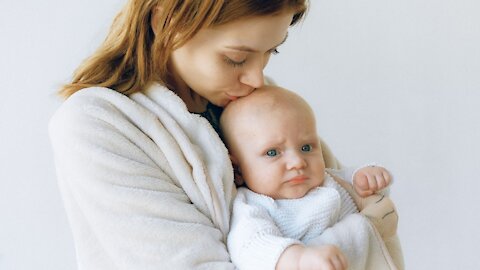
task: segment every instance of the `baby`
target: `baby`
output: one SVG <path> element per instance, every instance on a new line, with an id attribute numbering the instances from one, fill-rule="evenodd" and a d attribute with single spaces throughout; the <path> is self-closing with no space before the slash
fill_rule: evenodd
<path id="1" fill-rule="evenodd" d="M 321 147 L 316 129 L 316 122 L 313 111 L 303 99 L 294 93 L 278 87 L 266 86 L 258 89 L 248 96 L 230 103 L 223 112 L 220 122 L 225 142 L 228 146 L 233 164 L 238 167 L 247 187 L 239 187 L 233 208 L 231 231 L 228 237 L 228 246 L 233 262 L 241 269 L 347 269 L 347 259 L 341 250 L 335 245 L 305 245 L 325 230 L 352 213 L 358 213 L 357 207 L 348 193 L 334 178 L 338 179 L 338 173 L 325 168 Z M 362 197 L 370 195 L 388 186 L 391 180 L 389 173 L 384 168 L 376 166 L 369 166 L 355 170 L 352 179 L 354 190 Z"/>

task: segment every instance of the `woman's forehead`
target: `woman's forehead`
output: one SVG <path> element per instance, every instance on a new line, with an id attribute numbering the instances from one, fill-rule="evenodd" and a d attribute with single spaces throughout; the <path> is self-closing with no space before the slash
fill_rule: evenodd
<path id="1" fill-rule="evenodd" d="M 223 48 L 249 52 L 261 52 L 269 50 L 282 44 L 287 39 L 287 33 L 293 14 L 282 14 L 280 15 L 271 16 L 251 17 L 237 20 L 226 24 L 204 29 L 202 34 L 209 37 L 209 40 L 214 40 L 220 43 Z"/>

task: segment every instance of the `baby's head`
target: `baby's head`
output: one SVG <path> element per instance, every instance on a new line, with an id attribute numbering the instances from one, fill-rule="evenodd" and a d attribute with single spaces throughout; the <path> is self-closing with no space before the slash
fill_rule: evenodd
<path id="1" fill-rule="evenodd" d="M 276 199 L 290 199 L 303 197 L 309 190 L 323 184 L 325 167 L 319 140 L 316 130 L 316 123 L 313 111 L 307 103 L 298 95 L 288 90 L 272 86 L 263 86 L 247 96 L 230 103 L 225 109 L 220 120 L 221 127 L 225 141 L 232 157 L 232 162 L 239 166 L 242 175 L 248 188 L 258 193 L 266 195 Z"/>

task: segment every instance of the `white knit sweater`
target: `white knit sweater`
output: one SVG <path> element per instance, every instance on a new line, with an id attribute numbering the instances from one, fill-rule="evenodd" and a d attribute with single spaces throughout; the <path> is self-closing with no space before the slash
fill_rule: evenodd
<path id="1" fill-rule="evenodd" d="M 345 190 L 337 184 L 329 174 L 325 172 L 325 181 L 323 186 L 313 189 L 303 197 L 298 199 L 285 199 L 275 200 L 267 196 L 256 193 L 246 188 L 239 188 L 234 203 L 230 233 L 228 239 L 228 246 L 233 262 L 241 269 L 274 269 L 280 255 L 289 246 L 295 244 L 306 243 L 322 234 L 324 230 L 332 226 L 349 214 L 358 212 L 355 203 Z"/>

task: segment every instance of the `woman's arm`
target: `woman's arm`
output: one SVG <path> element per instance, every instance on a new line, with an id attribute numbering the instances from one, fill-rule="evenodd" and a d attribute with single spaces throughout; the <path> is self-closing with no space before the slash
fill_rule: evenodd
<path id="1" fill-rule="evenodd" d="M 79 269 L 206 269 L 234 269 L 229 256 L 222 232 L 213 224 L 212 219 L 193 203 L 179 184 L 166 156 L 151 139 L 134 124 L 124 112 L 107 101 L 85 95 L 81 97 L 72 96 L 59 110 L 50 123 L 50 131 L 60 188 L 74 236 Z"/>

